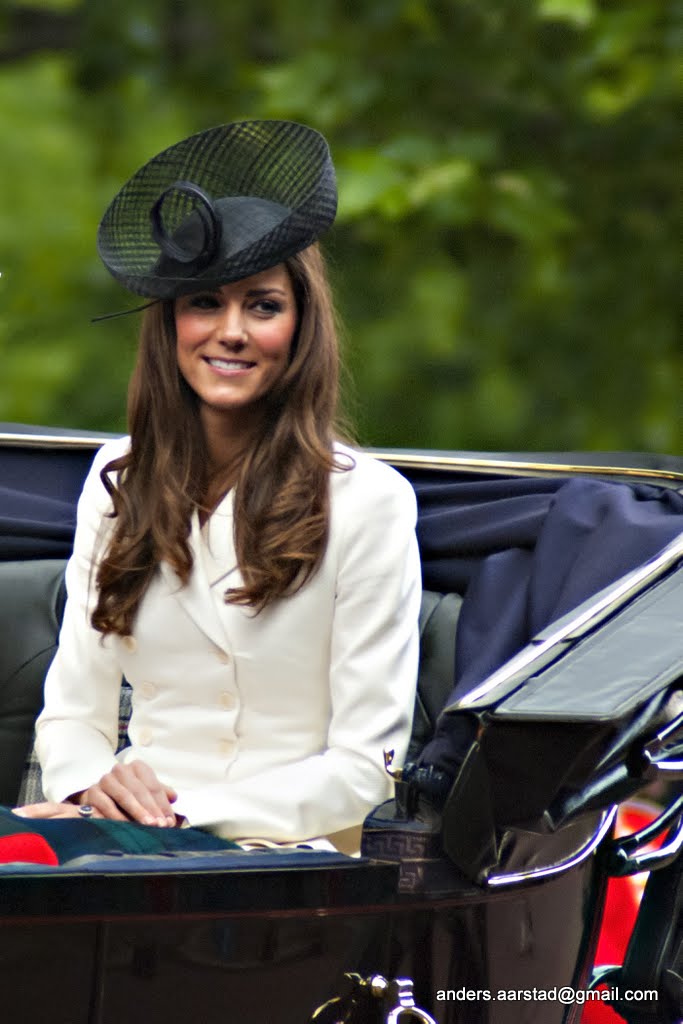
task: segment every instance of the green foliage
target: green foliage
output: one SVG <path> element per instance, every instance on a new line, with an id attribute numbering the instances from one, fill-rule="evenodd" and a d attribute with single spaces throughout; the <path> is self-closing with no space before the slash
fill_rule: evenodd
<path id="1" fill-rule="evenodd" d="M 36 0 L 5 5 L 0 20 L 0 113 L 4 156 L 0 165 L 0 419 L 122 429 L 125 386 L 134 353 L 136 317 L 90 325 L 91 316 L 136 304 L 106 276 L 93 246 L 97 221 L 119 185 L 149 156 L 193 130 L 240 117 L 285 117 L 312 123 L 329 137 L 339 172 L 339 219 L 326 244 L 346 331 L 359 437 L 370 444 L 436 448 L 680 450 L 683 355 L 675 332 L 678 193 L 677 59 L 681 29 L 681 3 L 662 0 L 492 0 L 317 0 L 253 0 L 249 5 L 172 0 Z"/>

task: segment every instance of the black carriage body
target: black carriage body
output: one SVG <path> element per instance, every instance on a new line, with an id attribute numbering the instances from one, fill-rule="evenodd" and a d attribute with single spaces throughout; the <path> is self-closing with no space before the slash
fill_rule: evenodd
<path id="1" fill-rule="evenodd" d="M 670 760 L 680 738 L 675 729 L 683 640 L 667 625 L 680 611 L 683 552 L 675 547 L 683 522 L 683 460 L 608 457 L 602 466 L 584 456 L 488 456 L 463 453 L 380 452 L 414 484 L 420 508 L 420 538 L 426 588 L 421 678 L 412 752 L 432 751 L 426 762 L 450 779 L 446 799 L 435 802 L 414 791 L 415 814 L 393 804 L 368 818 L 361 860 L 307 851 L 208 855 L 202 858 L 103 858 L 54 868 L 0 866 L 0 971 L 12 1020 L 77 1024 L 185 1020 L 306 1024 L 316 1009 L 348 987 L 344 972 L 413 978 L 416 1003 L 441 1024 L 578 1024 L 590 978 L 608 876 L 633 852 L 611 842 L 614 806 Z M 100 437 L 8 427 L 0 438 L 0 803 L 14 803 L 40 699 L 35 687 L 49 661 L 62 603 L 61 574 L 73 533 L 76 499 Z M 539 533 L 559 490 L 572 482 L 625 485 L 625 490 L 666 508 L 641 547 L 615 550 L 596 573 L 550 597 L 535 574 L 554 570 L 538 563 Z M 660 943 L 657 970 L 629 950 L 629 976 L 661 987 L 678 941 L 672 916 L 655 927 L 639 922 L 643 947 Z M 611 665 L 635 630 L 644 647 L 627 693 L 616 695 Z M 497 616 L 507 618 L 507 632 L 492 625 L 485 657 L 472 664 L 478 616 Z M 501 556 L 496 576 L 511 600 L 487 606 L 489 556 Z M 656 1015 L 638 1016 L 654 1007 L 619 1005 L 627 1021 L 675 1021 L 660 998 Z M 455 652 L 455 620 L 476 590 L 485 601 L 458 630 L 459 652 Z M 590 594 L 643 563 L 646 568 L 626 586 Z M 679 889 L 675 878 L 657 900 L 666 906 Z M 378 1003 L 361 1018 L 369 1024 L 385 1019 Z M 333 1020 L 338 1003 L 319 1014 L 323 1024 Z M 674 1007 L 677 989 L 669 985 L 666 1006 Z M 657 552 L 669 543 L 669 555 L 657 562 Z M 580 668 L 584 658 L 594 658 L 588 674 Z M 612 974 L 613 995 L 623 978 Z"/>

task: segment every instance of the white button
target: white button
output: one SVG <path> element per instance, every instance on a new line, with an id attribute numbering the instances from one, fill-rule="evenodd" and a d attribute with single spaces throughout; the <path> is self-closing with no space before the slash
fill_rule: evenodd
<path id="1" fill-rule="evenodd" d="M 156 685 L 152 682 L 144 682 L 141 688 L 142 696 L 147 699 L 151 699 L 155 697 L 157 693 L 157 689 Z"/>
<path id="2" fill-rule="evenodd" d="M 132 636 L 129 635 L 122 638 L 122 641 L 125 647 L 130 653 L 134 653 L 137 648 L 137 643 L 136 639 Z"/>
<path id="3" fill-rule="evenodd" d="M 151 743 L 153 738 L 151 729 L 147 728 L 143 728 L 140 732 L 139 737 L 139 743 L 144 746 L 149 746 Z"/>
<path id="4" fill-rule="evenodd" d="M 220 695 L 220 706 L 225 710 L 231 710 L 235 708 L 237 703 L 235 695 L 229 691 L 223 691 Z"/>
<path id="5" fill-rule="evenodd" d="M 226 739 L 220 740 L 218 745 L 220 754 L 224 756 L 229 756 L 233 753 L 235 744 L 232 740 Z"/>
<path id="6" fill-rule="evenodd" d="M 216 654 L 219 661 L 224 664 L 229 664 L 231 660 L 231 656 L 228 652 L 221 648 L 216 648 Z"/>

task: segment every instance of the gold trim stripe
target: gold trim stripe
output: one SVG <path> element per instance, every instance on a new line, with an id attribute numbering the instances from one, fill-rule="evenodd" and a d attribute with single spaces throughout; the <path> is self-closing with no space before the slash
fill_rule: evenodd
<path id="1" fill-rule="evenodd" d="M 529 461 L 476 458 L 442 455 L 424 455 L 366 449 L 369 453 L 379 460 L 403 469 L 430 469 L 449 472 L 504 474 L 510 476 L 545 476 L 570 475 L 616 477 L 628 480 L 650 482 L 659 480 L 683 486 L 683 472 L 653 468 L 649 469 L 617 466 L 601 466 L 586 464 L 548 463 Z M 0 446 L 38 448 L 51 448 L 98 449 L 108 438 L 86 435 L 20 434 L 0 432 Z"/>
<path id="2" fill-rule="evenodd" d="M 0 447 L 56 448 L 96 449 L 102 446 L 108 438 L 104 437 L 72 435 L 44 434 L 26 434 L 4 433 L 0 432 Z"/>
<path id="3" fill-rule="evenodd" d="M 653 468 L 645 469 L 630 467 L 535 462 L 528 461 L 473 458 L 440 455 L 435 456 L 385 452 L 378 452 L 368 449 L 369 454 L 398 468 L 413 469 L 432 469 L 449 471 L 482 472 L 494 473 L 503 472 L 508 475 L 581 475 L 614 476 L 645 480 L 659 479 L 683 484 L 683 472 Z"/>

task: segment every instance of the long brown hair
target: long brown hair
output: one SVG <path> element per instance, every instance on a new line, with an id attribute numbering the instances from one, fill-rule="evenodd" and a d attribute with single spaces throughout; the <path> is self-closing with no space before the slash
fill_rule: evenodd
<path id="1" fill-rule="evenodd" d="M 342 467 L 334 457 L 339 373 L 339 356 L 334 312 L 323 260 L 317 244 L 284 261 L 291 278 L 298 311 L 298 320 L 289 367 L 263 400 L 261 428 L 234 472 L 234 542 L 243 585 L 226 591 L 226 601 L 253 607 L 257 612 L 276 599 L 296 591 L 316 571 L 324 554 L 329 529 L 329 473 Z M 140 603 L 161 559 L 169 563 L 184 584 L 192 571 L 192 555 L 188 540 L 193 511 L 204 509 L 211 481 L 207 468 L 207 451 L 199 416 L 199 401 L 178 370 L 173 302 L 152 305 L 143 319 L 137 362 L 130 381 L 128 410 L 131 450 L 105 467 L 100 476 L 113 501 L 112 533 L 96 574 L 97 601 L 91 624 L 102 633 L 130 634 Z"/>

